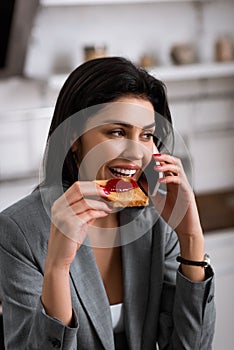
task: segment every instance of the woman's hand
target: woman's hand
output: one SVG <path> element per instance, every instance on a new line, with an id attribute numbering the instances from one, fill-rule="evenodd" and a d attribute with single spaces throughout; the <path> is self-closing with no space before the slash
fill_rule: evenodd
<path id="1" fill-rule="evenodd" d="M 70 278 L 69 274 L 70 266 L 74 258 L 86 235 L 88 227 L 95 219 L 107 216 L 111 210 L 107 204 L 97 199 L 106 195 L 102 188 L 95 184 L 90 182 L 75 182 L 60 198 L 55 201 L 51 211 L 51 230 L 45 267 L 42 291 L 41 300 L 47 314 L 58 319 L 65 324 L 72 327 L 74 326 L 72 306 L 70 286 Z M 96 199 L 85 199 L 84 196 L 92 197 L 96 197 Z"/>
<path id="2" fill-rule="evenodd" d="M 180 159 L 167 154 L 158 154 L 153 157 L 160 165 L 155 165 L 154 169 L 158 172 L 162 172 L 165 176 L 157 180 L 161 183 L 166 184 L 167 190 L 166 196 L 163 196 L 158 193 L 152 199 L 155 206 L 162 214 L 163 217 L 176 232 L 180 236 L 186 235 L 195 236 L 202 232 L 194 194 L 184 171 L 182 163 Z"/>
<path id="3" fill-rule="evenodd" d="M 59 198 L 54 203 L 51 210 L 51 231 L 49 241 L 47 259 L 47 264 L 65 269 L 70 267 L 70 265 L 74 258 L 77 250 L 80 247 L 86 236 L 88 227 L 96 219 L 107 216 L 111 212 L 111 208 L 103 201 L 97 200 L 101 197 L 106 197 L 107 195 L 101 187 L 91 182 L 76 182 Z"/>
<path id="4" fill-rule="evenodd" d="M 181 160 L 168 154 L 157 154 L 153 157 L 158 163 L 154 168 L 157 172 L 161 172 L 165 175 L 157 181 L 166 185 L 168 191 L 164 197 L 159 192 L 151 199 L 157 209 L 168 223 L 177 233 L 180 245 L 181 256 L 185 259 L 189 260 L 200 261 L 204 260 L 204 239 L 194 194 L 192 189 L 185 174 Z M 203 268 L 192 266 L 182 265 L 182 270 L 185 276 L 194 281 L 202 281 L 205 277 L 205 272 Z"/>
<path id="5" fill-rule="evenodd" d="M 185 259 L 189 260 L 202 261 L 204 258 L 204 239 L 197 208 L 194 194 L 185 173 L 180 159 L 167 154 L 157 154 L 153 156 L 158 165 L 155 165 L 154 170 L 158 172 L 162 172 L 164 176 L 158 180 L 161 184 L 166 184 L 167 190 L 166 194 L 164 196 L 158 191 L 155 196 L 151 197 L 154 206 L 164 219 L 177 233 L 180 245 L 181 256 Z M 198 267 L 182 265 L 182 271 L 187 277 L 194 281 L 200 281 L 204 279 L 204 269 Z"/>

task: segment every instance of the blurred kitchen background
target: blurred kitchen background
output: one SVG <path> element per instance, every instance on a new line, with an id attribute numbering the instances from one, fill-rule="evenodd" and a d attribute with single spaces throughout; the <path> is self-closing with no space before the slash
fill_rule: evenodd
<path id="1" fill-rule="evenodd" d="M 206 249 L 210 254 L 216 271 L 216 282 L 217 324 L 213 350 L 234 350 L 234 300 L 232 293 L 234 286 L 234 96 L 234 0 L 48 0 L 7 0 L 0 3 L 0 29 L 1 33 L 0 56 L 0 211 L 32 191 L 39 181 L 39 171 L 54 105 L 59 91 L 68 74 L 79 64 L 92 57 L 122 55 L 145 67 L 154 75 L 166 83 L 171 110 L 178 137 L 176 152 L 183 160 L 194 188 L 205 233 Z"/>

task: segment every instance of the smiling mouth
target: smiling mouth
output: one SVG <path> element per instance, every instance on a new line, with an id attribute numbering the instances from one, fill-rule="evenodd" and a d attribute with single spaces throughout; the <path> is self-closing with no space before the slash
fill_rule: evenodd
<path id="1" fill-rule="evenodd" d="M 117 177 L 132 177 L 136 174 L 137 170 L 135 169 L 131 169 L 117 168 L 111 167 L 113 168 L 109 168 L 112 174 Z"/>

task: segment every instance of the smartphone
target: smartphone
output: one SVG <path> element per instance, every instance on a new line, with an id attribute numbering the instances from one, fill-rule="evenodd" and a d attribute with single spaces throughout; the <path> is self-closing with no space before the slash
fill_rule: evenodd
<path id="1" fill-rule="evenodd" d="M 156 165 L 160 165 L 160 163 L 155 161 L 156 160 L 152 157 L 151 161 L 146 168 L 145 167 L 144 173 L 142 176 L 143 179 L 147 181 L 149 195 L 154 196 L 155 196 L 159 188 L 160 184 L 158 181 L 158 179 L 163 177 L 164 176 L 162 172 L 158 172 L 154 170 L 154 166 Z"/>

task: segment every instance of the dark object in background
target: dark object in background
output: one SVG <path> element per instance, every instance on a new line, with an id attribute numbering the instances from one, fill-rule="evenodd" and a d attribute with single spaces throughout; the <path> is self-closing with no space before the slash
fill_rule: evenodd
<path id="1" fill-rule="evenodd" d="M 212 231 L 234 227 L 234 188 L 223 191 L 208 193 L 201 194 L 196 196 L 197 204 L 201 220 L 202 226 L 205 232 Z"/>
<path id="2" fill-rule="evenodd" d="M 34 19 L 39 4 L 39 0 L 2 0 L 0 3 L 0 36 L 1 40 L 0 59 L 0 78 L 15 75 L 23 75 L 26 54 L 30 37 Z"/>
<path id="3" fill-rule="evenodd" d="M 193 45 L 189 43 L 183 43 L 179 44 L 175 44 L 171 47 L 170 52 L 171 58 L 174 64 L 181 65 L 191 64 L 196 62 L 197 58 L 196 57 L 196 51 Z"/>
<path id="4" fill-rule="evenodd" d="M 83 48 L 84 54 L 84 60 L 86 61 L 98 58 L 105 57 L 107 56 L 107 49 L 105 45 L 101 46 L 97 46 L 93 45 L 94 46 L 86 46 Z"/>
<path id="5" fill-rule="evenodd" d="M 0 4 L 1 21 L 0 22 L 0 35 L 1 39 L 0 52 L 0 68 L 1 68 L 5 67 L 6 63 L 7 49 L 8 51 L 10 33 L 10 29 L 12 25 L 12 21 L 14 8 L 15 0 L 10 0 L 6 1 L 2 1 Z"/>
<path id="6" fill-rule="evenodd" d="M 218 39 L 215 44 L 215 60 L 218 62 L 229 62 L 233 60 L 234 58 L 234 44 L 232 39 L 228 36 L 224 36 L 224 37 Z"/>

